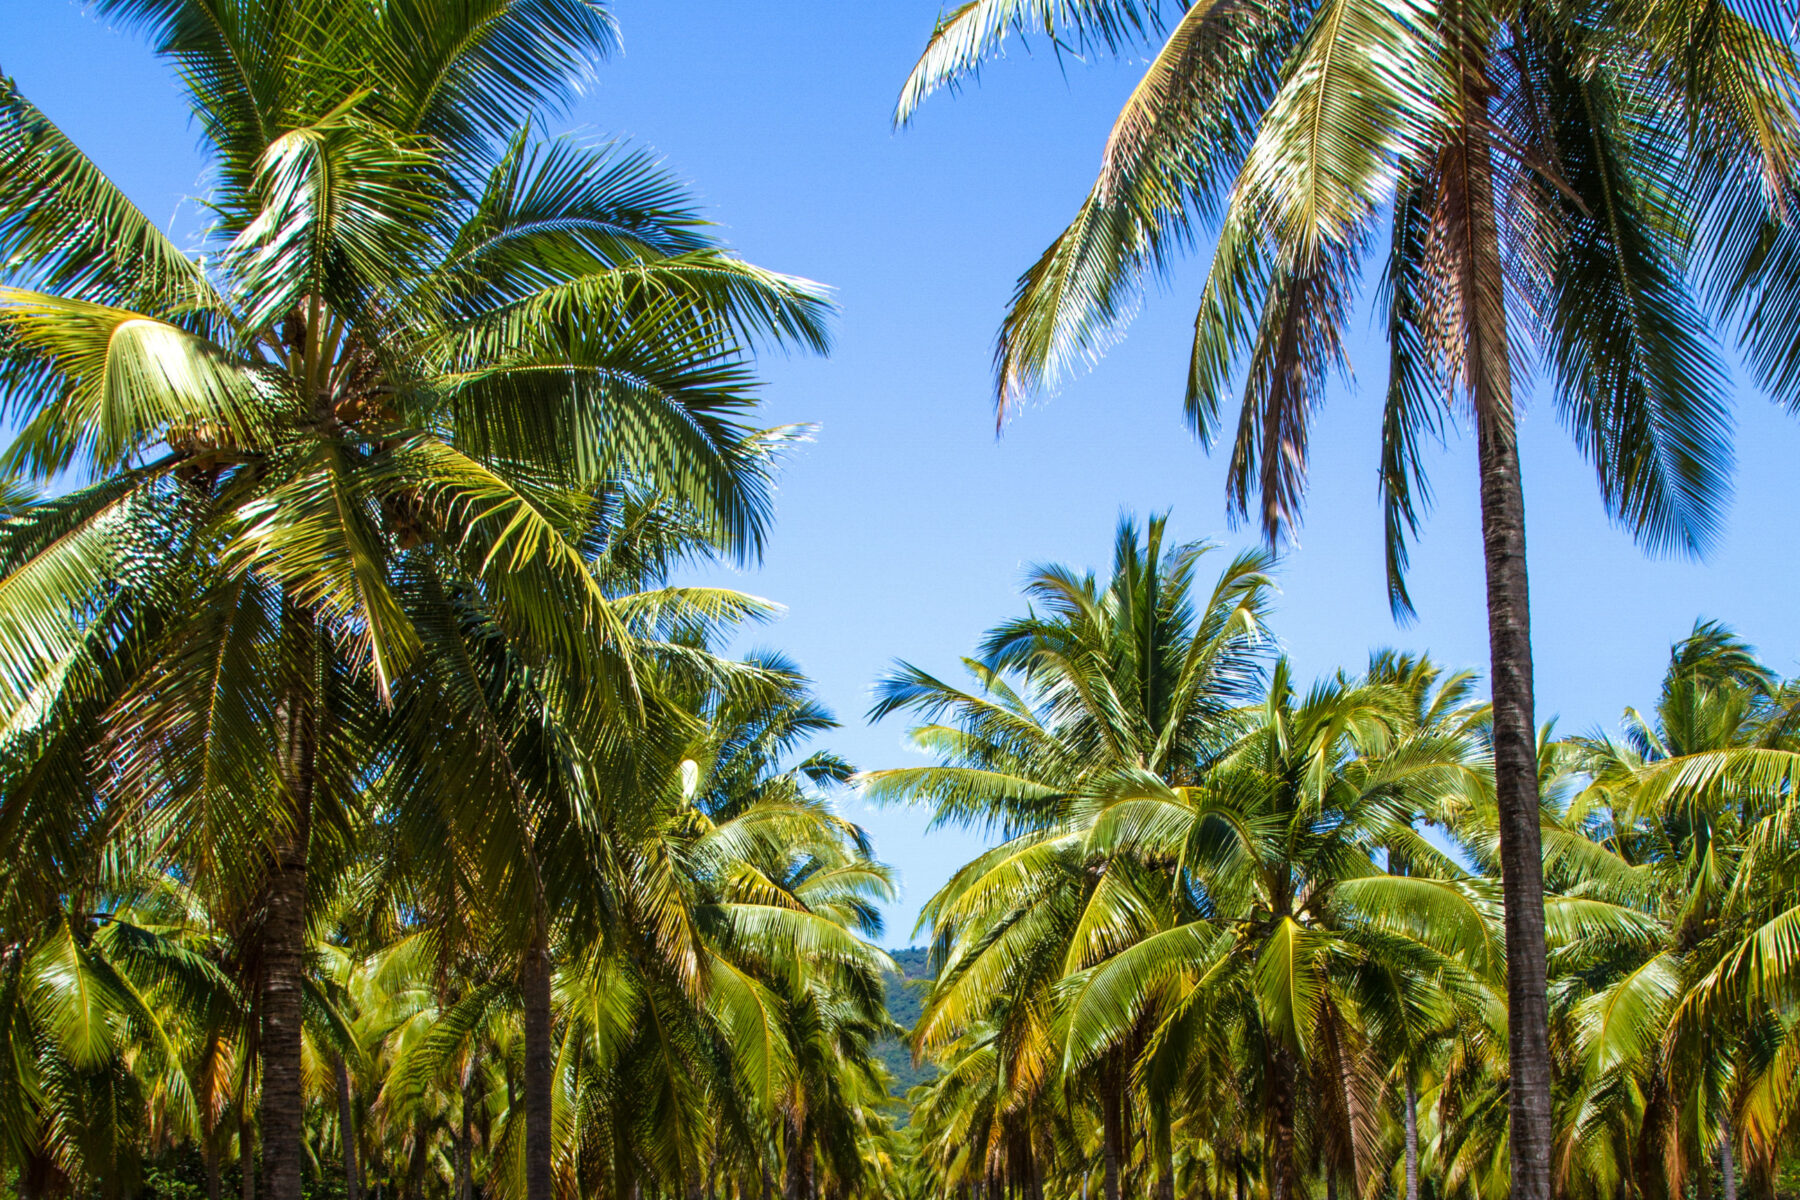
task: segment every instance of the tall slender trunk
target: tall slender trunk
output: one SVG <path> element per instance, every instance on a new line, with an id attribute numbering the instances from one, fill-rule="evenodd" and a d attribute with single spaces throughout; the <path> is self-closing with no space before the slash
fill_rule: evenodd
<path id="1" fill-rule="evenodd" d="M 455 1156 L 453 1192 L 456 1200 L 471 1200 L 472 1168 L 471 1158 L 470 1133 L 467 1118 L 464 1116 L 460 1124 L 454 1152 Z"/>
<path id="2" fill-rule="evenodd" d="M 216 1030 L 207 1037 L 201 1056 L 199 1089 L 196 1097 L 201 1115 L 201 1146 L 206 1200 L 223 1200 L 222 1152 L 225 1133 L 222 1118 L 220 1090 L 217 1086 L 218 1069 L 222 1064 L 223 1043 Z"/>
<path id="3" fill-rule="evenodd" d="M 1409 1065 L 1406 1081 L 1405 1108 L 1405 1184 L 1404 1200 L 1418 1200 L 1419 1195 L 1418 1148 L 1418 1097 L 1416 1081 L 1411 1076 Z"/>
<path id="4" fill-rule="evenodd" d="M 347 1200 L 360 1200 L 360 1177 L 357 1158 L 357 1137 L 353 1111 L 353 1099 L 346 1061 L 341 1055 L 332 1055 L 336 1081 L 343 1169 Z"/>
<path id="5" fill-rule="evenodd" d="M 1445 157 L 1445 201 L 1459 244 L 1455 249 L 1465 383 L 1477 423 L 1481 509 L 1490 642 L 1493 753 L 1497 795 L 1508 977 L 1511 1200 L 1551 1200 L 1552 1119 L 1541 840 L 1523 491 L 1510 372 L 1510 350 L 1487 113 L 1491 88 L 1485 74 L 1490 47 L 1480 40 L 1463 42 L 1460 63 L 1465 129 Z"/>
<path id="6" fill-rule="evenodd" d="M 1158 1116 L 1156 1138 L 1159 1163 L 1159 1175 L 1157 1183 L 1157 1200 L 1175 1200 L 1176 1189 L 1174 1143 L 1169 1110 L 1164 1104 Z"/>
<path id="7" fill-rule="evenodd" d="M 1719 1154 L 1722 1179 L 1722 1200 L 1738 1200 L 1737 1178 L 1732 1130 L 1729 1115 L 1727 1113 L 1722 1120 L 1722 1131 L 1720 1139 Z"/>
<path id="8" fill-rule="evenodd" d="M 805 1173 L 802 1152 L 802 1132 L 796 1118 L 790 1115 L 784 1123 L 785 1140 L 783 1200 L 805 1200 Z"/>
<path id="9" fill-rule="evenodd" d="M 1104 1200 L 1120 1200 L 1123 1132 L 1123 1083 L 1119 1077 L 1121 1073 L 1117 1065 L 1109 1064 L 1102 1074 L 1101 1090 L 1103 1135 Z"/>
<path id="10" fill-rule="evenodd" d="M 455 1192 L 456 1200 L 473 1200 L 472 1185 L 472 1111 L 474 1085 L 479 1067 L 479 1055 L 472 1049 L 460 1091 L 460 1108 L 456 1150 L 456 1171 Z"/>
<path id="11" fill-rule="evenodd" d="M 1294 1057 L 1285 1047 L 1274 1052 L 1270 1080 L 1271 1110 L 1274 1126 L 1269 1165 L 1270 1200 L 1298 1200 L 1298 1165 L 1296 1153 L 1295 1064 Z"/>
<path id="12" fill-rule="evenodd" d="M 283 743 L 280 757 L 290 810 L 288 828 L 282 832 L 266 885 L 260 1046 L 262 1058 L 261 1113 L 264 1176 L 269 1200 L 302 1200 L 303 1146 L 302 1014 L 307 898 L 307 868 L 316 753 L 314 714 L 303 687 L 296 687 L 282 702 L 278 715 Z"/>
<path id="13" fill-rule="evenodd" d="M 1483 527 L 1487 571 L 1493 702 L 1493 747 L 1499 815 L 1508 982 L 1510 1140 L 1513 1200 L 1549 1200 L 1552 1124 L 1542 857 L 1522 487 L 1514 425 L 1510 412 L 1479 417 Z"/>
<path id="14" fill-rule="evenodd" d="M 536 943 L 526 953 L 521 974 L 525 1014 L 525 1056 L 523 1085 L 526 1126 L 526 1200 L 552 1200 L 552 1086 L 553 1064 L 551 1030 L 551 972 L 546 933 L 539 932 Z"/>
<path id="15" fill-rule="evenodd" d="M 239 1113 L 239 1127 L 238 1131 L 240 1176 L 240 1200 L 256 1200 L 256 1168 L 254 1135 L 248 1105 L 248 1087 L 246 1083 L 246 1096 Z"/>

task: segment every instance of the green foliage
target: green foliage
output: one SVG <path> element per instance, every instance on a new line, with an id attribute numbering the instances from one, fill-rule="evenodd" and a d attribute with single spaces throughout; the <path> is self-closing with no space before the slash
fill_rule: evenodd
<path id="1" fill-rule="evenodd" d="M 907 1035 L 911 1034 L 920 1016 L 923 999 L 929 988 L 932 977 L 927 948 L 917 946 L 888 952 L 898 971 L 885 975 L 885 1001 L 889 1017 Z M 938 1074 L 936 1066 L 928 1060 L 916 1062 L 906 1037 L 887 1037 L 876 1043 L 875 1048 L 892 1080 L 890 1088 L 893 1095 L 904 1098 L 914 1087 L 930 1082 Z"/>
<path id="2" fill-rule="evenodd" d="M 1276 1197 L 1315 1194 L 1330 1182 L 1366 1194 L 1482 1200 L 1506 1194 L 1506 1026 L 1498 845 L 1487 706 L 1473 698 L 1473 679 L 1391 651 L 1302 690 L 1259 631 L 1239 647 L 1230 703 L 1209 709 L 1177 755 L 1148 758 L 1143 712 L 1115 697 L 1200 695 L 1163 686 L 1134 693 L 1155 638 L 1191 648 L 1195 629 L 1232 627 L 1155 590 L 1157 543 L 1125 524 L 1113 579 L 1081 581 L 1075 602 L 1000 626 L 973 665 L 981 690 L 959 691 L 905 666 L 886 683 L 879 704 L 923 717 L 914 734 L 942 765 L 873 774 L 884 795 L 929 805 L 940 817 L 1007 828 L 1012 836 L 961 869 L 927 905 L 938 971 L 924 995 L 912 1045 L 938 1071 L 909 1094 L 915 1186 L 930 1193 L 1031 1178 L 1049 1194 L 1075 1196 L 1094 1179 L 1147 1179 L 1149 1189 Z M 1794 1145 L 1795 891 L 1788 877 L 1796 818 L 1793 765 L 1800 685 L 1780 681 L 1727 629 L 1704 623 L 1672 649 L 1662 693 L 1650 710 L 1627 709 L 1622 735 L 1545 740 L 1541 748 L 1558 1144 L 1557 1188 L 1585 1200 L 1631 1193 L 1671 1198 L 1730 1173 L 1736 1186 L 1776 1186 Z M 1192 622 L 1163 629 L 1147 618 L 1108 624 L 1114 613 L 1157 611 L 1165 603 Z M 1077 578 L 1065 568 L 1041 568 L 1030 589 Z M 1097 635 L 1129 635 L 1132 654 Z"/>

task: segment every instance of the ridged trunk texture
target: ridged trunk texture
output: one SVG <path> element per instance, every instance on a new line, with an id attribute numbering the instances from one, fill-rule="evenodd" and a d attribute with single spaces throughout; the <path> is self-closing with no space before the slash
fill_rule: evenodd
<path id="1" fill-rule="evenodd" d="M 1553 1147 L 1542 863 L 1524 505 L 1510 369 L 1511 361 L 1490 135 L 1490 85 L 1485 73 L 1492 50 L 1480 34 L 1464 33 L 1459 62 L 1463 130 L 1446 151 L 1442 165 L 1443 224 L 1449 230 L 1461 331 L 1464 383 L 1475 415 L 1490 644 L 1493 750 L 1498 811 L 1508 975 L 1510 1148 L 1511 1200 L 1550 1200 Z M 1459 26 L 1466 31 L 1481 28 L 1469 21 Z"/>
<path id="2" fill-rule="evenodd" d="M 523 1087 L 526 1124 L 526 1200 L 552 1200 L 552 1088 L 553 1062 L 551 1028 L 551 975 L 548 948 L 541 942 L 526 952 L 521 974 L 524 1005 L 525 1055 Z"/>
<path id="3" fill-rule="evenodd" d="M 269 1200 L 302 1200 L 304 1099 L 302 1073 L 302 1001 L 306 947 L 307 867 L 316 759 L 316 742 L 311 704 L 298 687 L 282 703 L 277 717 L 282 726 L 282 769 L 290 803 L 289 824 L 272 859 L 266 890 L 260 1044 L 262 1063 L 260 1126 L 265 1190 Z"/>
<path id="4" fill-rule="evenodd" d="M 1479 417 L 1482 510 L 1489 614 L 1494 757 L 1498 806 L 1508 977 L 1510 1142 L 1513 1200 L 1550 1200 L 1550 1162 L 1553 1149 L 1542 856 L 1523 501 L 1515 428 L 1510 411 Z"/>

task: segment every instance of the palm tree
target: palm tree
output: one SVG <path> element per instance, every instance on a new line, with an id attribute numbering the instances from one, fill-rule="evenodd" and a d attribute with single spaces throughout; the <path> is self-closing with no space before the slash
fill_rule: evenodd
<path id="1" fill-rule="evenodd" d="M 1584 1070 L 1581 1118 L 1566 1134 L 1571 1176 L 1628 1179 L 1644 1195 L 1678 1194 L 1691 1174 L 1705 1178 L 1716 1155 L 1725 1179 L 1735 1179 L 1739 1157 L 1733 1131 L 1746 1131 L 1759 1170 L 1770 1169 L 1768 1096 L 1779 1091 L 1757 1045 L 1779 1021 L 1773 1010 L 1748 1003 L 1749 1021 L 1674 1025 L 1683 1003 L 1706 992 L 1707 981 L 1743 932 L 1737 903 L 1746 888 L 1765 888 L 1771 879 L 1750 880 L 1758 865 L 1748 838 L 1771 817 L 1784 824 L 1790 800 L 1766 786 L 1684 786 L 1672 777 L 1709 758 L 1792 752 L 1791 695 L 1743 642 L 1717 623 L 1702 623 L 1673 647 L 1656 705 L 1646 713 L 1626 709 L 1623 736 L 1576 739 L 1576 763 L 1585 782 L 1564 820 L 1599 845 L 1565 854 L 1554 840 L 1549 847 L 1562 890 L 1615 898 L 1646 915 L 1634 937 L 1586 941 L 1562 966 L 1583 978 L 1571 1010 Z"/>
<path id="2" fill-rule="evenodd" d="M 964 691 L 906 663 L 880 683 L 875 717 L 906 708 L 926 719 L 912 735 L 941 765 L 870 772 L 861 777 L 868 796 L 933 803 L 935 819 L 999 828 L 1007 839 L 959 871 L 925 906 L 939 971 L 914 1033 L 915 1054 L 943 1051 L 983 1022 L 1000 1026 L 996 1048 L 1015 1123 L 1060 1079 L 1052 1027 L 1060 1010 L 1054 991 L 1065 976 L 1093 965 L 1161 927 L 1158 880 L 1132 861 L 1096 856 L 1086 836 L 1096 797 L 1122 778 L 1150 777 L 1178 785 L 1191 781 L 1235 733 L 1230 714 L 1259 684 L 1268 579 L 1263 555 L 1241 555 L 1224 568 L 1211 592 L 1196 602 L 1196 569 L 1210 548 L 1200 543 L 1164 549 L 1166 519 L 1156 517 L 1142 531 L 1128 518 L 1118 525 L 1112 575 L 1104 584 L 1060 566 L 1038 567 L 1025 584 L 1035 611 L 989 632 L 980 659 L 964 660 L 980 690 Z M 1099 1087 L 1106 1196 L 1118 1200 L 1126 1135 L 1126 1055 L 1114 1054 L 1091 1066 Z M 1017 1178 L 1034 1176 L 1026 1160 L 1010 1164 Z M 1009 1152 L 1028 1156 L 1028 1141 L 1008 1142 Z"/>
<path id="3" fill-rule="evenodd" d="M 709 237 L 678 187 L 642 154 L 541 140 L 532 115 L 556 108 L 612 42 L 612 24 L 598 4 L 492 0 L 459 10 L 426 3 L 241 3 L 225 18 L 201 0 L 103 0 L 98 11 L 143 29 L 182 72 L 214 162 L 213 227 L 206 257 L 183 255 L 8 82 L 0 91 L 0 253 L 16 286 L 0 294 L 6 410 L 23 424 L 5 468 L 41 480 L 72 466 L 96 482 L 21 513 L 5 564 L 4 656 L 9 718 L 29 708 L 96 628 L 114 629 L 122 584 L 147 592 L 171 627 L 154 637 L 159 662 L 117 736 L 129 752 L 116 792 L 192 813 L 191 869 L 243 864 L 262 911 L 258 1008 L 264 1164 L 272 1200 L 298 1200 L 301 1172 L 301 976 L 310 855 L 347 827 L 348 805 L 376 762 L 360 690 L 385 704 L 452 611 L 437 598 L 473 588 L 527 654 L 591 676 L 623 713 L 635 706 L 624 630 L 583 551 L 591 510 L 623 479 L 649 479 L 728 544 L 753 552 L 766 514 L 766 441 L 744 427 L 750 339 L 791 338 L 823 346 L 818 290 L 740 263 Z M 202 811 L 262 843 L 254 853 L 216 853 L 228 843 Z M 534 1136 L 532 1200 L 548 1196 L 547 1137 Z M 120 533 L 136 526 L 169 555 L 136 556 Z"/>
<path id="4" fill-rule="evenodd" d="M 1313 1097 L 1312 1139 L 1329 1181 L 1341 1173 L 1362 1190 L 1376 1174 L 1375 1098 L 1382 1086 L 1367 1045 L 1445 1026 L 1457 1001 L 1478 1009 L 1486 978 L 1500 964 L 1484 887 L 1424 839 L 1417 827 L 1432 796 L 1466 789 L 1478 771 L 1477 712 L 1449 710 L 1441 721 L 1414 725 L 1414 696 L 1384 680 L 1333 679 L 1297 697 L 1284 661 L 1275 670 L 1267 697 L 1239 739 L 1194 784 L 1173 788 L 1146 778 L 1127 785 L 1095 822 L 1090 840 L 1103 851 L 1174 865 L 1170 880 L 1181 911 L 1170 927 L 1093 969 L 1080 981 L 1068 1023 L 1068 1053 L 1076 1063 L 1092 1058 L 1150 1016 L 1158 1027 L 1152 1044 L 1188 1041 L 1199 1013 L 1241 1027 L 1268 1129 L 1272 1198 L 1301 1195 L 1300 1094 Z"/>
<path id="5" fill-rule="evenodd" d="M 1172 21 L 1157 0 L 969 0 L 942 18 L 901 93 L 896 120 L 906 122 L 928 94 L 973 71 L 1013 33 L 1041 32 L 1059 46 L 1124 49 L 1166 34 L 1108 138 L 1100 176 L 1068 227 L 1020 279 L 996 349 L 1000 416 L 1020 393 L 1054 380 L 1117 333 L 1145 276 L 1165 269 L 1186 246 L 1219 234 L 1197 320 L 1185 402 L 1192 427 L 1208 443 L 1223 429 L 1220 396 L 1240 359 L 1248 363 L 1228 476 L 1228 502 L 1275 541 L 1299 518 L 1310 420 L 1345 353 L 1340 332 L 1381 231 L 1391 230 L 1383 287 L 1391 355 L 1382 433 L 1389 595 L 1397 615 L 1407 613 L 1406 545 L 1428 500 L 1420 447 L 1462 409 L 1476 424 L 1489 620 L 1494 757 L 1500 801 L 1508 947 L 1514 1195 L 1548 1200 L 1551 1112 L 1530 625 L 1514 388 L 1516 339 L 1532 341 L 1548 364 L 1559 410 L 1597 470 L 1607 508 L 1651 548 L 1702 552 L 1714 538 L 1728 457 L 1727 381 L 1693 285 L 1697 277 L 1739 327 L 1751 365 L 1785 399 L 1800 379 L 1792 352 L 1792 229 L 1784 214 L 1796 188 L 1795 62 L 1787 42 L 1737 13 L 1666 0 L 1623 10 L 1607 0 L 1529 6 L 1442 0 L 1180 5 Z"/>

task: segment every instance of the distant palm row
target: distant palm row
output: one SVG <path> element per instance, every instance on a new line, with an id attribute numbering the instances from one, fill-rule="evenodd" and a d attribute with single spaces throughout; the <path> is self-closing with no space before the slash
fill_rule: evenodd
<path id="1" fill-rule="evenodd" d="M 1122 527 L 1110 580 L 1051 567 L 1030 579 L 1031 614 L 994 628 L 973 659 L 967 688 L 906 666 L 884 682 L 880 709 L 923 716 L 913 736 L 938 764 L 870 773 L 872 794 L 928 801 L 941 821 L 976 824 L 1004 835 L 928 902 L 937 973 L 912 1038 L 942 1074 L 911 1094 L 910 1175 L 917 1194 L 1295 1199 L 1304 1196 L 1499 1197 L 1509 1193 L 1507 1020 L 1489 706 L 1472 699 L 1473 681 L 1417 658 L 1382 651 L 1363 673 L 1297 686 L 1265 630 L 1266 561 L 1243 555 L 1208 582 L 1204 546 L 1164 547 L 1162 523 Z M 1654 708 L 1628 712 L 1622 736 L 1541 740 L 1556 1194 L 1572 1198 L 1773 1195 L 1794 1155 L 1800 1063 L 1800 802 L 1800 685 L 1781 682 L 1726 630 L 1705 624 L 1675 647 Z"/>

